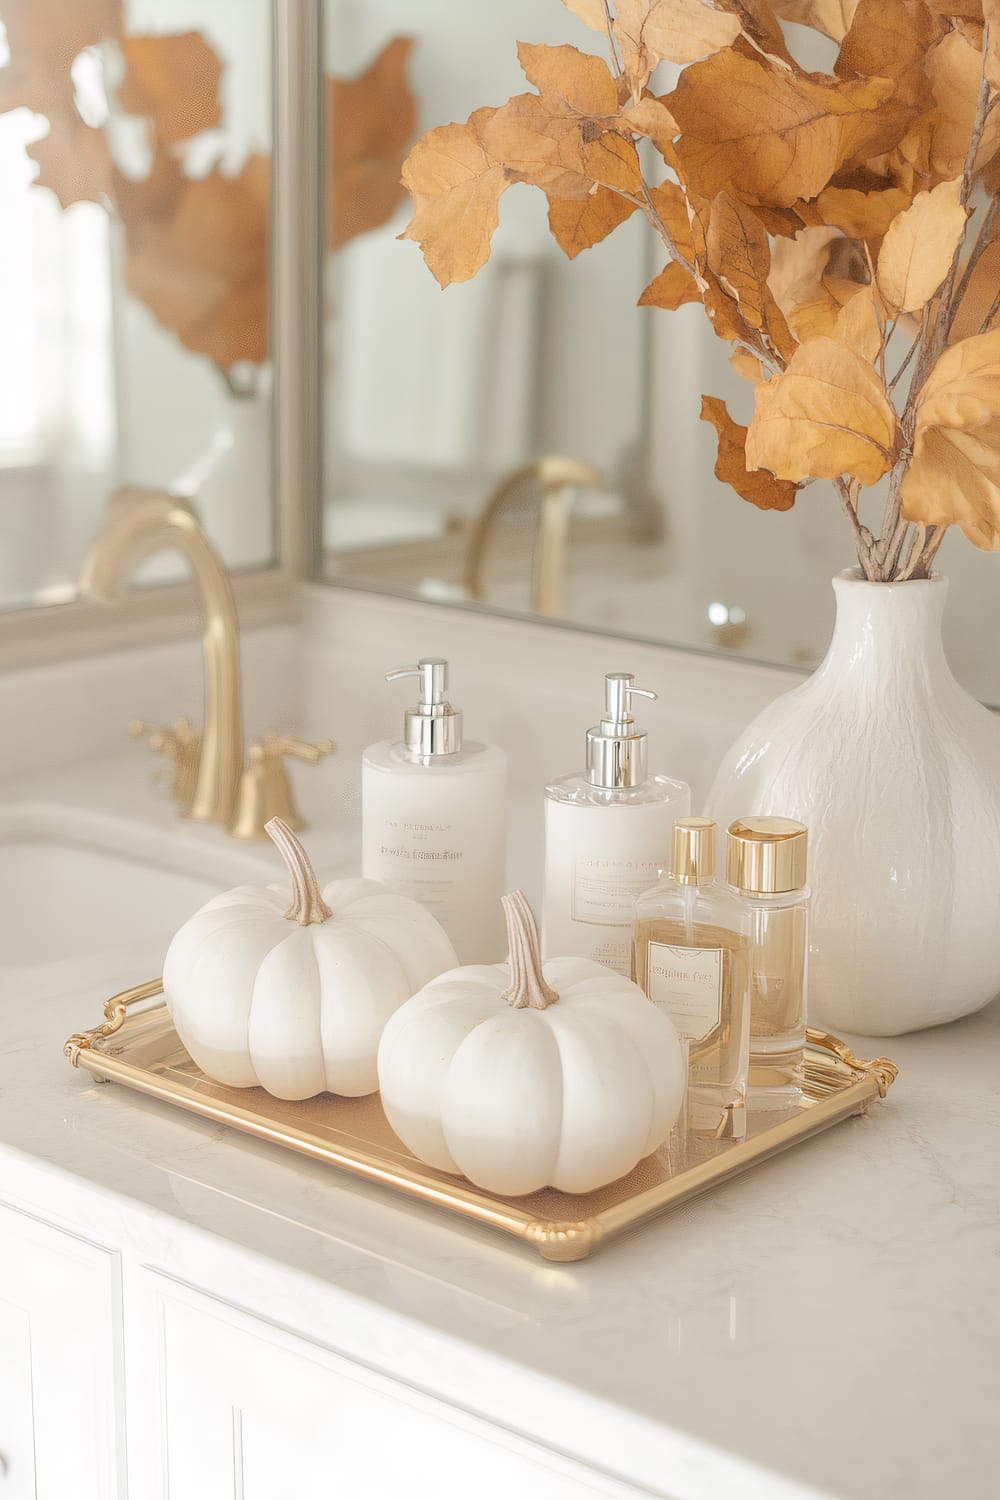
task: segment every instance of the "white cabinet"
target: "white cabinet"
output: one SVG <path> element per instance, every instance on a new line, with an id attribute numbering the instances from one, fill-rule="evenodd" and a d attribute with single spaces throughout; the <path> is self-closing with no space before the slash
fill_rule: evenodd
<path id="1" fill-rule="evenodd" d="M 308 1500 L 511 1500 L 634 1500 L 635 1492 L 542 1445 L 495 1426 L 246 1310 L 145 1264 L 151 1242 L 143 1232 L 112 1250 L 0 1202 L 0 1500 Z M 257 1286 L 262 1300 L 267 1299 L 267 1275 Z"/>
<path id="2" fill-rule="evenodd" d="M 125 1492 L 119 1484 L 116 1351 L 120 1338 L 118 1256 L 102 1248 L 0 1203 L 0 1495 L 3 1500 L 106 1500 Z"/>
<path id="3" fill-rule="evenodd" d="M 130 1494 L 137 1500 L 182 1496 L 187 1500 L 278 1500 L 283 1495 L 340 1500 L 463 1500 L 474 1494 L 478 1500 L 586 1500 L 623 1493 L 617 1486 L 606 1488 L 582 1466 L 552 1454 L 260 1320 L 155 1274 L 148 1274 L 150 1352 L 158 1367 L 143 1384 L 166 1420 L 144 1422 L 150 1443 L 160 1443 L 159 1455 L 147 1454 L 134 1473 Z M 133 1416 L 130 1390 L 130 1455 Z"/>

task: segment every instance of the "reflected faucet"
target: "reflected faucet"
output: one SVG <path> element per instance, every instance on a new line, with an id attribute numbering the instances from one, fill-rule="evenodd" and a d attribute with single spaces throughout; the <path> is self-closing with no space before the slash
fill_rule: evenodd
<path id="1" fill-rule="evenodd" d="M 143 558 L 164 550 L 179 550 L 187 559 L 199 593 L 203 620 L 204 728 L 200 735 L 186 719 L 167 729 L 149 729 L 138 720 L 130 726 L 131 733 L 146 736 L 151 746 L 174 761 L 173 793 L 186 818 L 224 824 L 238 837 L 263 837 L 263 826 L 270 816 L 281 815 L 294 826 L 302 826 L 293 805 L 282 758 L 287 752 L 313 762 L 334 749 L 331 741 L 313 745 L 272 735 L 252 747 L 250 767 L 244 773 L 239 642 L 235 605 L 226 570 L 203 530 L 189 501 L 163 492 L 127 487 L 113 494 L 104 519 L 89 548 L 81 568 L 80 590 L 93 599 L 110 602 L 120 597 L 133 566 Z"/>
<path id="2" fill-rule="evenodd" d="M 532 464 L 518 468 L 503 478 L 489 496 L 473 525 L 466 553 L 464 583 L 469 597 L 479 600 L 486 599 L 486 562 L 491 541 L 500 515 L 524 486 L 533 482 L 540 490 L 533 556 L 531 606 L 534 613 L 548 617 L 566 615 L 568 600 L 568 543 L 573 489 L 578 487 L 599 488 L 602 479 L 593 468 L 576 460 L 551 454 Z"/>

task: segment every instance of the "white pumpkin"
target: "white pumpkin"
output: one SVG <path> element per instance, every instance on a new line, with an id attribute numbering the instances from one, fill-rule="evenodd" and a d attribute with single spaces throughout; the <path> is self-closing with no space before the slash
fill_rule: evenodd
<path id="1" fill-rule="evenodd" d="M 382 1104 L 391 1127 L 417 1157 L 436 1168 L 462 1174 L 481 1187 L 506 1196 L 522 1195 L 549 1186 L 574 1194 L 590 1191 L 622 1176 L 664 1143 L 680 1110 L 686 1078 L 682 1050 L 672 1024 L 631 981 L 588 959 L 556 958 L 542 966 L 534 917 L 523 893 L 503 897 L 510 947 L 508 963 L 458 968 L 431 981 L 387 1022 L 379 1048 L 378 1067 Z"/>
<path id="2" fill-rule="evenodd" d="M 195 1062 L 209 1077 L 232 1087 L 260 1086 L 281 1099 L 303 1099 L 325 1091 L 348 1096 L 366 1095 L 377 1088 L 376 1050 L 384 1025 L 394 1011 L 431 978 L 458 963 L 456 953 L 439 923 L 423 906 L 374 880 L 342 878 L 321 889 L 303 846 L 283 820 L 273 818 L 266 828 L 287 863 L 294 891 L 291 906 L 283 886 L 239 887 L 211 900 L 180 929 L 170 944 L 163 970 L 164 994 L 178 1035 Z"/>

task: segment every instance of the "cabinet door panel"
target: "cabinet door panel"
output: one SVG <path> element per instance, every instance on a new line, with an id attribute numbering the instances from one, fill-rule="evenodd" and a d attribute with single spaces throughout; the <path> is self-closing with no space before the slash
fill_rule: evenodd
<path id="1" fill-rule="evenodd" d="M 6 1482 L 2 1492 L 4 1500 L 33 1500 L 36 1495 L 32 1398 L 30 1320 L 25 1308 L 0 1299 L 0 1478 Z M 3 1259 L 3 1251 L 0 1247 L 0 1263 Z"/>
<path id="2" fill-rule="evenodd" d="M 118 1444 L 115 1351 L 119 1328 L 118 1263 L 115 1254 L 8 1207 L 0 1205 L 0 1446 L 3 1500 L 107 1500 L 118 1493 Z"/>
<path id="3" fill-rule="evenodd" d="M 239 1500 L 273 1500 L 282 1495 L 308 1495 L 311 1500 L 422 1500 L 469 1500 L 508 1500 L 515 1493 L 527 1500 L 594 1500 L 595 1495 L 622 1495 L 620 1487 L 606 1488 L 586 1470 L 498 1432 L 494 1441 L 487 1425 L 249 1317 L 184 1289 L 160 1303 L 161 1375 L 165 1394 L 165 1492 L 192 1500 L 213 1500 L 232 1493 Z"/>

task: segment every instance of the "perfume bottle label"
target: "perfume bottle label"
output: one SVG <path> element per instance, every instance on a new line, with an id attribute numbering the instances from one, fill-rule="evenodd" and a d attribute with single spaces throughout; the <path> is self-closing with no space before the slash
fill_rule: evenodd
<path id="1" fill-rule="evenodd" d="M 696 1042 L 704 1040 L 721 1022 L 723 985 L 723 950 L 719 948 L 695 948 L 650 942 L 648 946 L 646 990 L 649 997 L 672 1021 L 681 1037 Z"/>
<path id="2" fill-rule="evenodd" d="M 656 860 L 627 859 L 578 855 L 574 858 L 571 897 L 571 915 L 573 921 L 604 926 L 632 926 L 634 899 L 656 883 L 660 866 Z"/>
<path id="3" fill-rule="evenodd" d="M 632 970 L 634 897 L 654 885 L 670 839 L 675 806 L 671 801 L 617 805 L 565 802 L 550 797 L 545 804 L 546 839 L 542 939 L 544 956 L 584 956 L 628 977 Z"/>

